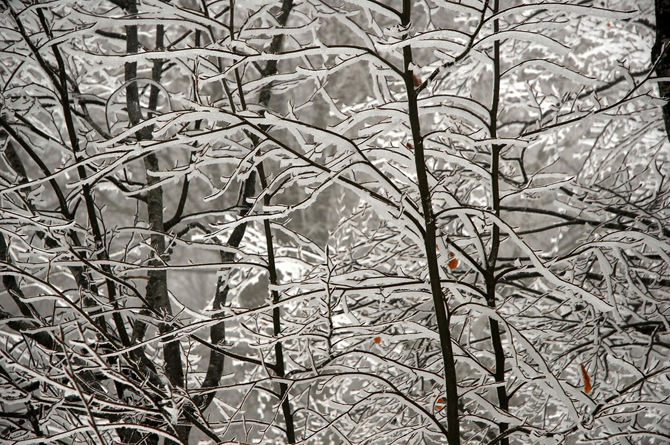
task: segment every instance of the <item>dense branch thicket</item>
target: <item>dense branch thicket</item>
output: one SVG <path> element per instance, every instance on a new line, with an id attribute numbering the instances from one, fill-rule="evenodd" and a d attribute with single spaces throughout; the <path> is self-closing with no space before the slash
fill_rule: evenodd
<path id="1" fill-rule="evenodd" d="M 657 81 L 668 61 L 651 0 L 564 1 L 476 0 L 214 0 L 4 1 L 0 7 L 0 143 L 0 273 L 4 287 L 0 293 L 0 437 L 11 443 L 327 443 L 570 444 L 577 443 L 657 444 L 670 442 L 670 256 L 668 148 Z"/>

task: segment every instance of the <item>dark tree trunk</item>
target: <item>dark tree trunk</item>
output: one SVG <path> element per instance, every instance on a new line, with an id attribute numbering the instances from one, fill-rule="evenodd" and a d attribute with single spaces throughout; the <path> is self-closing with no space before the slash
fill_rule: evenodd
<path id="1" fill-rule="evenodd" d="M 652 49 L 652 63 L 658 61 L 656 69 L 656 74 L 660 77 L 670 77 L 670 51 L 667 47 L 670 43 L 670 0 L 655 0 L 656 18 L 656 41 Z M 659 82 L 659 87 L 660 97 L 670 101 L 670 80 L 663 82 Z M 670 102 L 663 106 L 663 116 L 666 132 L 670 137 Z"/>

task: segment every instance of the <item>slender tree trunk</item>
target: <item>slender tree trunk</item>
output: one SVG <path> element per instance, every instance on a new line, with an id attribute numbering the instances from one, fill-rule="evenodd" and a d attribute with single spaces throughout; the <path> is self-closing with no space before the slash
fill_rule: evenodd
<path id="1" fill-rule="evenodd" d="M 656 74 L 660 77 L 670 77 L 670 45 L 670 0 L 655 0 L 656 18 L 656 42 L 652 49 L 652 64 L 658 60 L 656 70 Z M 659 82 L 659 92 L 661 97 L 669 101 L 662 108 L 665 127 L 667 135 L 670 137 L 670 81 Z"/>
<path id="2" fill-rule="evenodd" d="M 164 233 L 163 192 L 162 187 L 153 187 L 147 193 L 147 214 L 150 227 L 155 233 L 151 235 L 151 245 L 157 255 L 162 256 L 166 250 Z M 168 319 L 172 314 L 171 307 L 168 296 L 167 283 L 167 272 L 163 270 L 153 270 L 148 273 L 147 300 L 154 310 L 164 314 Z M 137 62 L 128 62 L 125 66 L 126 87 L 128 112 L 131 125 L 137 125 L 142 119 L 138 86 L 135 80 L 137 76 Z M 167 376 L 173 386 L 183 387 L 184 379 L 179 341 L 169 341 L 164 346 L 164 357 Z M 160 180 L 150 173 L 159 170 L 157 154 L 151 153 L 144 158 L 144 162 L 147 173 L 147 185 L 152 186 Z M 127 53 L 137 53 L 139 46 L 137 26 L 128 26 L 127 31 Z M 137 133 L 138 140 L 150 140 L 153 127 L 146 127 Z M 149 109 L 156 109 L 158 90 L 152 86 L 149 104 Z M 157 46 L 162 46 L 163 27 L 159 25 L 157 29 Z M 162 61 L 155 61 L 153 69 L 154 77 L 162 71 Z M 167 323 L 161 323 L 158 328 L 162 335 L 168 332 L 172 329 Z M 128 11 L 136 15 L 137 11 L 136 3 L 132 0 L 128 2 Z M 151 266 L 163 266 L 162 258 L 156 258 L 151 261 Z"/>
<path id="3" fill-rule="evenodd" d="M 211 351 L 210 358 L 205 378 L 202 387 L 206 388 L 218 385 L 224 368 L 225 356 L 218 351 Z M 295 427 L 288 394 L 288 385 L 280 384 L 280 395 L 282 410 L 286 424 L 286 434 L 288 443 L 295 443 Z M 277 272 L 274 260 L 274 248 L 270 224 L 266 219 L 264 225 L 268 254 L 268 266 L 271 284 L 277 284 Z M 243 208 L 239 215 L 243 217 L 247 215 L 250 209 L 247 200 L 253 197 L 255 188 L 256 174 L 252 173 L 244 183 L 239 205 Z M 223 278 L 218 280 L 213 306 L 215 310 L 222 309 L 226 302 L 229 291 L 229 287 Z M 247 224 L 241 224 L 235 228 L 228 240 L 227 245 L 238 248 L 245 234 Z M 210 330 L 210 339 L 213 344 L 225 341 L 225 323 L 221 322 L 213 326 Z M 275 352 L 277 363 L 275 369 L 278 377 L 283 378 L 285 374 L 282 343 L 278 342 L 275 346 Z M 285 26 L 293 4 L 293 0 L 283 0 L 277 21 L 280 26 Z M 271 98 L 272 81 L 262 88 L 259 97 L 259 102 L 263 107 L 267 107 Z M 280 49 L 284 39 L 283 34 L 277 34 L 272 40 L 270 47 L 270 53 L 277 53 Z M 277 61 L 273 60 L 267 62 L 262 72 L 262 76 L 270 76 L 277 73 Z M 280 314 L 279 308 L 274 308 L 273 313 L 273 324 L 275 337 L 281 333 Z M 210 405 L 214 397 L 214 393 L 210 393 L 206 396 L 195 401 L 203 411 Z M 258 169 L 262 188 L 266 187 L 263 165 L 261 162 Z M 234 259 L 232 255 L 224 253 L 221 258 L 222 263 L 230 263 Z M 246 109 L 246 99 L 240 86 L 239 90 L 241 106 Z M 231 20 L 229 27 L 231 36 L 234 36 L 234 25 L 232 21 L 234 16 L 234 10 L 230 10 Z M 249 135 L 254 145 L 259 143 L 258 138 L 254 135 Z M 279 299 L 278 293 L 273 292 L 272 297 L 275 302 Z M 236 81 L 241 84 L 241 78 L 236 70 Z M 264 201 L 264 205 L 269 205 L 271 200 L 267 196 Z M 234 106 L 231 100 L 231 108 Z"/>
<path id="4" fill-rule="evenodd" d="M 285 419 L 286 427 L 286 434 L 288 443 L 292 444 L 296 442 L 294 420 L 290 405 L 290 399 L 288 393 L 288 385 L 285 383 L 279 383 L 282 411 Z M 275 259 L 274 246 L 270 220 L 264 219 L 264 227 L 268 257 L 268 262 L 269 280 L 271 285 L 278 285 L 278 276 Z M 282 342 L 278 341 L 275 345 L 276 367 L 276 373 L 279 378 L 285 378 L 285 368 Z M 282 330 L 281 325 L 281 315 L 279 306 L 275 306 L 272 313 L 274 337 L 280 336 Z M 259 178 L 264 189 L 267 187 L 267 183 L 262 163 L 258 167 Z M 275 304 L 279 301 L 280 296 L 276 290 L 271 290 L 272 303 Z M 266 206 L 270 205 L 271 201 L 269 196 L 265 195 L 264 202 Z"/>
<path id="5" fill-rule="evenodd" d="M 404 69 L 404 77 L 407 94 L 411 135 L 414 147 L 415 164 L 425 227 L 424 246 L 428 265 L 430 285 L 438 328 L 445 375 L 447 422 L 447 438 L 449 445 L 460 445 L 460 428 L 458 402 L 458 389 L 455 363 L 450 330 L 450 316 L 444 295 L 441 288 L 439 268 L 436 249 L 436 222 L 432 207 L 432 201 L 425 160 L 420 124 L 417 95 L 414 83 L 414 75 L 411 67 L 413 62 L 411 46 L 403 47 Z M 409 27 L 411 20 L 411 0 L 403 0 L 402 27 Z"/>
<path id="6" fill-rule="evenodd" d="M 498 385 L 496 389 L 499 406 L 506 413 L 509 409 L 509 399 L 505 385 L 505 354 L 502 343 L 502 335 L 498 321 L 494 318 L 489 318 L 492 345 L 494 350 L 495 364 L 494 378 Z M 487 272 L 485 277 L 487 301 L 488 306 L 494 309 L 496 308 L 496 278 L 495 269 L 499 253 L 501 240 L 500 235 L 500 229 L 496 223 L 492 226 L 491 249 L 487 266 Z M 500 55 L 500 41 L 495 41 L 493 45 L 493 76 L 492 81 L 493 89 L 490 119 L 491 119 L 490 132 L 492 140 L 497 138 L 497 119 L 500 102 L 500 80 L 501 76 Z M 499 144 L 492 144 L 491 149 L 491 208 L 496 217 L 500 217 L 500 202 L 499 169 L 500 153 L 503 147 Z M 504 433 L 510 425 L 504 421 L 498 424 L 500 434 Z M 496 14 L 499 8 L 499 0 L 494 0 L 491 13 Z M 499 32 L 499 21 L 494 19 L 493 26 L 494 33 Z M 502 445 L 509 445 L 509 439 L 505 437 L 500 440 Z"/>
<path id="7" fill-rule="evenodd" d="M 288 391 L 289 387 L 284 383 L 280 383 L 279 388 L 282 410 L 286 425 L 286 436 L 288 443 L 293 444 L 296 440 L 293 414 L 291 409 Z M 274 254 L 274 245 L 270 220 L 265 219 L 264 226 L 268 256 L 268 266 L 270 285 L 278 285 L 278 277 Z M 283 346 L 281 342 L 276 342 L 275 349 L 277 375 L 280 379 L 285 377 Z M 280 13 L 277 19 L 279 26 L 285 26 L 293 6 L 293 0 L 283 0 Z M 262 88 L 259 97 L 259 103 L 264 107 L 268 107 L 271 96 L 272 81 Z M 274 335 L 278 337 L 281 333 L 281 312 L 279 307 L 275 307 L 272 314 Z M 275 53 L 279 52 L 284 40 L 284 35 L 279 34 L 274 36 L 270 46 L 270 52 Z M 278 72 L 276 60 L 271 60 L 266 64 L 263 74 L 265 76 L 272 76 Z M 260 182 L 264 189 L 267 185 L 263 163 L 260 163 L 258 169 Z M 279 302 L 279 293 L 272 290 L 271 295 L 273 304 Z M 266 195 L 264 199 L 264 205 L 268 207 L 271 203 L 270 197 Z"/>
<path id="8" fill-rule="evenodd" d="M 149 188 L 146 194 L 148 223 L 154 232 L 150 237 L 151 245 L 156 256 L 150 261 L 149 265 L 159 267 L 164 265 L 166 249 L 164 232 L 163 191 L 161 186 Z M 166 270 L 149 270 L 146 298 L 152 312 L 159 313 L 168 320 L 173 316 L 168 294 Z M 137 62 L 127 62 L 125 66 L 126 98 L 129 119 L 131 126 L 141 123 L 142 116 L 137 78 Z M 181 346 L 178 340 L 166 341 L 163 347 L 164 366 L 167 378 L 174 387 L 184 387 L 184 374 L 181 353 Z M 152 186 L 158 182 L 159 178 L 152 176 L 150 172 L 159 171 L 158 157 L 154 152 L 144 157 L 144 163 L 147 174 L 147 185 Z M 137 53 L 139 49 L 138 26 L 126 26 L 126 49 L 129 54 Z M 156 111 L 159 91 L 157 87 L 151 86 L 148 111 Z M 136 133 L 138 141 L 152 139 L 153 127 L 149 125 Z M 163 60 L 155 60 L 152 72 L 153 81 L 160 82 Z M 143 337 L 146 327 L 145 323 L 137 322 L 133 334 L 133 340 Z M 163 25 L 158 25 L 156 31 L 156 47 L 162 49 L 164 32 Z M 189 428 L 173 426 L 183 441 L 187 442 Z M 136 0 L 128 0 L 126 8 L 130 14 L 137 14 Z M 172 330 L 171 324 L 166 322 L 158 325 L 159 332 L 164 335 Z"/>

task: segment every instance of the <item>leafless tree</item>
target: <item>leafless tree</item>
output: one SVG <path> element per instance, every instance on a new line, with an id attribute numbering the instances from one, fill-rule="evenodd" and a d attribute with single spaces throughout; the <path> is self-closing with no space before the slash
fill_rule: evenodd
<path id="1" fill-rule="evenodd" d="M 668 145 L 664 124 L 667 54 L 658 1 L 376 0 L 192 1 L 135 0 L 30 2 L 5 0 L 0 18 L 1 137 L 4 163 L 0 172 L 0 272 L 5 290 L 0 294 L 0 437 L 12 443 L 388 443 L 567 444 L 583 442 L 634 444 L 668 443 L 670 384 Z"/>

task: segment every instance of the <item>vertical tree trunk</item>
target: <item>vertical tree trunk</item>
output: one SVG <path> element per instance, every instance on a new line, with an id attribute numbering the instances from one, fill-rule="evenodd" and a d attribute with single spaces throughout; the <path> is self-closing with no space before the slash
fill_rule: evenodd
<path id="1" fill-rule="evenodd" d="M 294 421 L 287 384 L 281 382 L 279 386 L 282 409 L 286 425 L 286 437 L 289 444 L 296 442 Z M 274 254 L 274 246 L 270 221 L 266 219 L 264 223 L 264 229 L 268 254 L 268 266 L 270 285 L 278 285 L 278 277 Z M 285 378 L 285 369 L 282 342 L 276 342 L 275 351 L 278 378 Z M 284 27 L 288 20 L 289 15 L 293 7 L 293 0 L 283 0 L 277 21 L 280 26 Z M 259 97 L 259 102 L 264 108 L 270 104 L 272 81 L 262 88 Z M 272 314 L 274 335 L 278 337 L 281 333 L 281 315 L 279 307 L 275 307 Z M 285 38 L 281 33 L 273 37 L 270 47 L 270 53 L 278 53 Z M 269 60 L 263 71 L 263 76 L 272 76 L 278 72 L 276 60 Z M 258 165 L 259 178 L 264 190 L 267 186 L 263 163 Z M 278 291 L 271 291 L 272 302 L 276 304 L 280 300 Z M 267 194 L 264 198 L 264 205 L 269 206 L 272 202 Z"/>
<path id="2" fill-rule="evenodd" d="M 670 0 L 655 0 L 656 20 L 656 41 L 652 49 L 652 64 L 658 60 L 656 70 L 656 74 L 660 77 L 670 77 L 670 50 L 666 47 L 670 45 Z M 659 82 L 659 89 L 660 97 L 664 98 L 669 101 L 662 108 L 665 127 L 667 135 L 670 137 L 670 81 Z"/>
<path id="3" fill-rule="evenodd" d="M 506 391 L 505 382 L 505 354 L 502 343 L 502 335 L 498 321 L 489 317 L 490 331 L 495 360 L 494 378 L 498 385 L 496 389 L 500 409 L 505 412 L 509 410 L 509 397 Z M 495 271 L 501 244 L 500 229 L 494 222 L 492 229 L 490 254 L 488 260 L 486 277 L 487 305 L 495 310 L 496 306 L 496 293 L 497 281 Z M 501 75 L 500 42 L 496 40 L 493 45 L 493 58 L 492 99 L 490 117 L 490 134 L 492 139 L 497 138 L 498 114 L 500 106 L 500 81 Z M 500 199 L 499 174 L 500 154 L 503 146 L 499 144 L 492 144 L 491 149 L 491 209 L 496 216 L 500 218 Z M 505 421 L 498 424 L 500 434 L 505 433 L 509 426 Z M 497 15 L 499 8 L 499 0 L 494 0 L 492 7 L 492 13 Z M 499 20 L 493 20 L 493 33 L 499 33 Z M 509 438 L 503 438 L 500 445 L 509 445 Z"/>
<path id="4" fill-rule="evenodd" d="M 156 255 L 150 262 L 150 266 L 162 266 L 164 262 L 162 255 L 167 251 L 164 235 L 163 188 L 159 186 L 150 189 L 147 193 L 147 219 L 151 228 L 155 233 L 150 236 L 151 245 Z M 146 297 L 151 310 L 159 313 L 169 319 L 172 314 L 167 285 L 167 271 L 159 270 L 149 270 Z M 131 125 L 138 125 L 141 121 L 142 117 L 138 85 L 136 81 L 137 75 L 137 62 L 125 63 L 126 97 L 129 120 Z M 184 374 L 179 340 L 165 342 L 163 349 L 164 364 L 166 375 L 171 384 L 176 387 L 184 387 Z M 144 158 L 148 187 L 160 181 L 150 173 L 159 170 L 158 156 L 152 152 Z M 138 30 L 136 25 L 126 27 L 127 41 L 126 46 L 128 54 L 137 53 L 139 48 Z M 149 126 L 137 132 L 136 136 L 139 141 L 152 139 L 153 127 Z M 149 110 L 157 109 L 158 89 L 153 85 L 150 91 Z M 152 72 L 153 81 L 159 81 L 162 68 L 162 60 L 155 60 Z M 156 48 L 162 48 L 164 30 L 162 25 L 157 25 Z M 133 339 L 141 338 L 146 327 L 143 323 L 136 323 Z M 137 14 L 137 6 L 135 0 L 129 0 L 125 6 L 130 14 Z M 182 426 L 174 428 L 184 441 L 188 440 L 188 428 Z M 160 323 L 158 327 L 160 334 L 166 334 L 173 328 L 167 323 Z"/>
<path id="5" fill-rule="evenodd" d="M 428 266 L 430 286 L 438 329 L 445 376 L 447 421 L 447 438 L 449 445 L 460 445 L 460 427 L 458 403 L 458 390 L 455 361 L 450 330 L 450 316 L 440 281 L 439 267 L 436 249 L 436 222 L 432 207 L 431 189 L 429 184 L 420 125 L 417 93 L 414 84 L 414 74 L 411 68 L 413 61 L 411 45 L 403 47 L 404 71 L 404 78 L 407 95 L 411 133 L 411 138 L 414 144 L 414 158 L 425 226 L 424 245 Z M 408 28 L 411 22 L 411 0 L 403 0 L 402 27 Z"/>
<path id="6" fill-rule="evenodd" d="M 218 385 L 224 369 L 225 356 L 219 352 L 212 350 L 205 378 L 202 387 L 206 388 Z M 293 416 L 290 406 L 290 399 L 287 393 L 289 386 L 283 383 L 279 385 L 282 409 L 286 424 L 286 434 L 288 443 L 295 443 L 295 430 Z M 246 216 L 251 208 L 247 201 L 253 197 L 255 191 L 256 173 L 252 172 L 244 182 L 241 197 L 239 204 L 243 209 L 240 213 L 241 218 Z M 265 219 L 264 225 L 268 254 L 268 267 L 271 284 L 277 284 L 277 272 L 274 260 L 274 250 L 270 222 Z M 222 309 L 226 303 L 229 291 L 229 287 L 225 280 L 220 278 L 217 284 L 213 307 L 216 311 Z M 237 247 L 241 244 L 247 227 L 246 222 L 236 227 L 227 242 L 228 246 Z M 225 322 L 220 322 L 210 328 L 210 340 L 215 345 L 225 340 Z M 277 21 L 280 27 L 285 26 L 293 4 L 293 0 L 283 0 Z M 275 347 L 277 375 L 282 379 L 285 375 L 282 343 L 278 342 Z M 271 98 L 272 81 L 262 88 L 259 97 L 259 104 L 267 108 Z M 284 39 L 283 34 L 278 34 L 273 37 L 269 50 L 270 53 L 277 53 L 280 49 Z M 277 71 L 277 60 L 269 60 L 262 71 L 264 77 L 275 75 Z M 204 411 L 211 403 L 216 393 L 212 392 L 206 396 L 196 399 L 196 404 Z M 281 333 L 280 314 L 279 308 L 273 308 L 273 324 L 275 337 Z M 232 254 L 222 253 L 221 262 L 225 264 L 232 262 L 234 258 Z M 263 166 L 260 162 L 258 169 L 262 187 L 266 188 Z M 239 91 L 242 107 L 246 108 L 246 100 L 241 87 Z M 234 10 L 230 10 L 231 17 L 230 30 L 232 36 L 234 32 L 233 22 Z M 258 146 L 259 140 L 255 135 L 250 135 L 253 144 Z M 277 292 L 272 292 L 273 303 L 278 301 L 279 297 Z M 270 205 L 270 199 L 267 195 L 264 200 L 265 205 Z M 241 79 L 236 71 L 236 81 L 241 83 Z"/>

